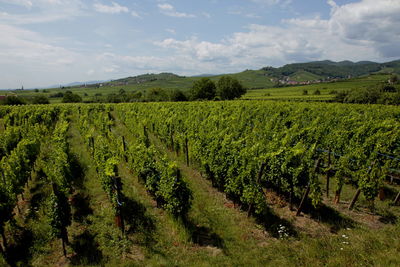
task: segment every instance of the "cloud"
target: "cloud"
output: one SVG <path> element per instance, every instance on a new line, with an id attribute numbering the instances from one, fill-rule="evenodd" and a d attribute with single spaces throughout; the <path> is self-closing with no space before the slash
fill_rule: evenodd
<path id="1" fill-rule="evenodd" d="M 52 40 L 47 39 L 39 34 L 32 31 L 13 26 L 0 24 L 0 32 L 4 35 L 0 39 L 0 71 L 3 75 L 2 82 L 2 87 L 12 87 L 19 82 L 24 83 L 25 87 L 42 85 L 46 83 L 57 83 L 66 79 L 65 74 L 75 68 L 76 64 L 82 64 L 84 67 L 86 61 L 83 56 L 78 54 L 63 47 L 52 44 Z M 25 84 L 24 81 L 29 81 L 29 84 Z M 75 70 L 76 75 L 79 71 Z"/>
<path id="2" fill-rule="evenodd" d="M 139 13 L 135 11 L 131 11 L 131 15 L 136 18 L 142 18 L 139 14 Z"/>
<path id="3" fill-rule="evenodd" d="M 279 5 L 283 7 L 285 7 L 292 3 L 292 0 L 249 0 L 252 2 L 263 5 L 268 6 Z"/>
<path id="4" fill-rule="evenodd" d="M 278 66 L 292 62 L 310 61 L 323 59 L 342 60 L 375 60 L 380 61 L 394 59 L 400 57 L 400 15 L 400 2 L 392 0 L 381 0 L 379 6 L 372 0 L 363 0 L 353 4 L 338 5 L 332 0 L 327 2 L 331 7 L 331 16 L 327 19 L 322 19 L 318 16 L 310 18 L 294 18 L 285 20 L 278 26 L 252 24 L 248 26 L 246 31 L 237 32 L 228 37 L 217 42 L 208 42 L 193 38 L 182 40 L 170 38 L 154 43 L 158 46 L 176 55 L 184 55 L 192 60 L 200 63 L 211 62 L 221 69 L 233 69 L 237 70 L 271 65 Z M 277 4 L 282 1 L 262 1 L 271 4 Z"/>
<path id="5" fill-rule="evenodd" d="M 111 6 L 104 5 L 100 3 L 96 3 L 93 5 L 96 11 L 102 13 L 112 14 L 127 13 L 129 12 L 129 9 L 127 7 L 119 5 L 118 3 L 114 2 L 113 1 Z"/>
<path id="6" fill-rule="evenodd" d="M 378 6 L 376 1 L 370 0 L 363 0 L 359 2 L 339 6 L 332 0 L 328 2 L 332 7 L 330 23 L 330 28 L 334 33 L 339 35 L 345 40 L 349 42 L 360 42 L 369 43 L 384 57 L 395 57 L 400 55 L 400 26 L 400 1 L 394 0 L 380 0 Z"/>
<path id="7" fill-rule="evenodd" d="M 12 4 L 14 5 L 23 6 L 27 8 L 31 8 L 33 5 L 32 1 L 26 0 L 0 0 L 0 3 Z"/>
<path id="8" fill-rule="evenodd" d="M 16 1 L 0 0 L 0 2 L 12 2 L 19 5 L 28 7 L 32 7 L 29 11 L 25 12 L 21 12 L 17 14 L 10 13 L 4 14 L 0 14 L 0 23 L 11 25 L 31 24 L 52 22 L 62 20 L 69 20 L 81 16 L 85 16 L 85 5 L 82 1 L 78 0 L 40 0 L 30 1 L 20 0 Z"/>
<path id="9" fill-rule="evenodd" d="M 195 15 L 186 13 L 177 12 L 173 6 L 167 3 L 163 3 L 165 4 L 158 4 L 158 7 L 161 13 L 168 16 L 182 18 L 192 18 L 196 17 Z"/>
<path id="10" fill-rule="evenodd" d="M 166 31 L 166 32 L 170 33 L 174 35 L 176 34 L 176 30 L 174 29 L 167 28 Z"/>

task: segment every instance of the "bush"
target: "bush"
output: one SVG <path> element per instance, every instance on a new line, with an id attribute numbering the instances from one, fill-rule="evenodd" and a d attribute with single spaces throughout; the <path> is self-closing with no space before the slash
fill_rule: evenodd
<path id="1" fill-rule="evenodd" d="M 304 89 L 302 94 L 304 95 L 308 95 L 308 91 Z"/>
<path id="2" fill-rule="evenodd" d="M 321 95 L 321 93 L 319 89 L 317 89 L 314 91 L 314 95 Z"/>

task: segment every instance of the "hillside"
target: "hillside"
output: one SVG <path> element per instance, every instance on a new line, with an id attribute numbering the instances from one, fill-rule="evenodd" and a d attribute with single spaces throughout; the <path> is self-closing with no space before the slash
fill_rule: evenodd
<path id="1" fill-rule="evenodd" d="M 354 62 L 348 61 L 335 62 L 326 60 L 304 63 L 300 63 L 288 64 L 278 68 L 270 67 L 265 67 L 258 70 L 246 70 L 242 72 L 230 74 L 225 74 L 236 78 L 242 82 L 247 88 L 252 89 L 268 88 L 273 87 L 280 81 L 283 83 L 292 82 L 292 84 L 299 83 L 311 83 L 319 81 L 328 81 L 340 79 L 344 79 L 358 77 L 375 73 L 400 73 L 400 60 L 384 63 L 379 63 L 367 61 Z M 140 89 L 144 89 L 148 87 L 159 87 L 173 89 L 184 89 L 190 87 L 193 82 L 201 78 L 200 76 L 186 77 L 176 75 L 172 73 L 162 73 L 158 74 L 147 74 L 115 80 L 107 84 L 114 86 L 117 85 L 135 85 Z M 209 78 L 214 81 L 218 80 L 222 75 L 209 75 Z"/>
<path id="2" fill-rule="evenodd" d="M 311 91 L 307 98 L 319 99 L 323 100 L 330 99 L 334 96 L 330 91 L 339 91 L 368 86 L 374 86 L 386 81 L 391 76 L 387 73 L 400 74 L 400 60 L 384 63 L 378 63 L 366 61 L 357 62 L 345 61 L 338 62 L 328 61 L 323 61 L 289 64 L 278 68 L 266 67 L 256 70 L 247 70 L 238 73 L 214 75 L 206 75 L 215 82 L 223 75 L 227 75 L 238 79 L 250 92 L 244 98 L 263 98 L 289 98 L 294 95 L 303 99 L 303 90 Z M 120 93 L 122 89 L 126 92 L 136 92 L 145 95 L 148 89 L 155 88 L 161 88 L 167 91 L 178 89 L 184 92 L 188 92 L 194 82 L 205 76 L 195 76 L 189 77 L 181 76 L 171 73 L 160 73 L 158 74 L 147 74 L 129 77 L 96 84 L 82 84 L 74 86 L 68 85 L 60 88 L 37 90 L 17 90 L 3 91 L 3 95 L 16 95 L 30 98 L 41 93 L 50 98 L 50 103 L 59 103 L 62 98 L 61 94 L 68 90 L 80 95 L 84 101 L 91 101 L 94 97 Z M 317 89 L 321 90 L 321 95 L 311 95 Z"/>
<path id="3" fill-rule="evenodd" d="M 314 78 L 324 79 L 335 78 L 342 78 L 357 77 L 379 72 L 400 73 L 400 60 L 384 63 L 378 63 L 367 61 L 354 62 L 348 61 L 335 62 L 327 60 L 325 61 L 321 61 L 302 63 L 289 64 L 279 68 L 266 67 L 262 69 L 266 72 L 267 75 L 277 78 L 282 78 L 286 76 L 292 77 L 298 72 L 308 73 L 310 75 L 314 75 Z M 301 81 L 298 78 L 297 81 Z"/>

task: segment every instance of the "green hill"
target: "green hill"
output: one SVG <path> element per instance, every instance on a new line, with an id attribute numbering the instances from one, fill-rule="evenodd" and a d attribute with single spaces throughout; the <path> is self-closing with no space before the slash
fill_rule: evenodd
<path id="1" fill-rule="evenodd" d="M 289 64 L 278 68 L 270 67 L 265 67 L 258 70 L 246 70 L 238 73 L 214 75 L 207 75 L 211 80 L 216 81 L 223 75 L 227 75 L 238 79 L 245 87 L 249 89 L 249 98 L 270 98 L 269 94 L 279 98 L 282 95 L 299 95 L 302 90 L 309 90 L 313 91 L 317 88 L 322 89 L 322 95 L 318 95 L 312 96 L 318 98 L 331 98 L 333 95 L 323 95 L 332 90 L 341 91 L 341 89 L 350 89 L 354 87 L 354 84 L 363 84 L 362 79 L 369 79 L 368 83 L 375 83 L 368 77 L 372 74 L 380 74 L 379 83 L 384 79 L 388 79 L 390 73 L 400 74 L 400 60 L 384 63 L 378 63 L 367 61 L 355 62 L 347 61 L 335 62 L 326 60 L 313 62 Z M 194 82 L 202 78 L 202 76 L 195 76 L 189 77 L 181 76 L 171 73 L 160 73 L 158 74 L 147 74 L 123 78 L 102 83 L 71 86 L 67 86 L 60 88 L 36 90 L 21 90 L 3 91 L 3 94 L 15 94 L 26 97 L 32 97 L 41 93 L 50 98 L 51 103 L 56 103 L 61 101 L 60 93 L 69 90 L 80 95 L 84 100 L 91 100 L 96 96 L 104 96 L 114 93 L 118 94 L 122 89 L 126 92 L 140 92 L 145 95 L 147 90 L 153 88 L 162 88 L 168 90 L 178 89 L 186 93 L 192 86 Z M 329 82 L 336 82 L 339 81 L 348 81 L 348 83 L 340 83 L 332 88 L 330 84 L 323 86 Z M 306 87 L 301 89 L 297 86 L 291 89 L 287 87 L 289 85 L 307 85 L 311 88 Z M 268 92 L 259 89 L 269 89 Z M 374 80 L 379 76 L 376 76 L 371 79 Z M 336 88 L 339 84 L 340 88 Z"/>

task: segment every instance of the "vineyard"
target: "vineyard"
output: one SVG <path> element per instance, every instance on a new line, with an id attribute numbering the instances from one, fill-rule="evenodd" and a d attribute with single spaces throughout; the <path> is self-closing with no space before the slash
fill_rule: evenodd
<path id="1" fill-rule="evenodd" d="M 36 105 L 0 108 L 0 234 L 0 265 L 21 266 L 86 266 L 177 265 L 181 266 L 246 265 L 259 266 L 285 264 L 304 266 L 338 265 L 349 266 L 367 265 L 388 266 L 399 265 L 400 201 L 400 108 L 392 106 L 248 101 L 217 102 Z"/>

